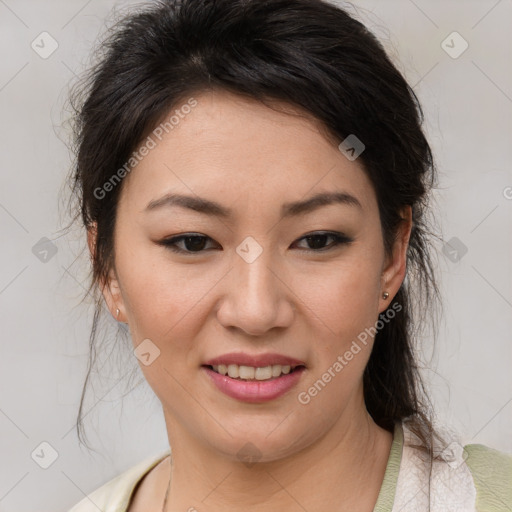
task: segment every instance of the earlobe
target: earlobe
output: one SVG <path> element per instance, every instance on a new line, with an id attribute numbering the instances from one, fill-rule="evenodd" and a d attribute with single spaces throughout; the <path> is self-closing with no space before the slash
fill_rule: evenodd
<path id="1" fill-rule="evenodd" d="M 107 306 L 111 314 L 117 321 L 121 321 L 122 311 L 122 297 L 117 276 L 113 268 L 109 270 L 107 281 L 103 280 L 98 283 Z M 96 248 L 97 232 L 97 225 L 94 221 L 87 231 L 87 240 L 92 264 L 94 264 L 94 260 Z"/>
<path id="2" fill-rule="evenodd" d="M 121 292 L 117 276 L 113 267 L 109 272 L 107 281 L 102 284 L 102 290 L 103 296 L 109 310 L 114 318 L 118 321 L 122 321 L 122 316 L 123 304 Z"/>
<path id="3" fill-rule="evenodd" d="M 398 291 L 405 277 L 407 261 L 407 253 L 412 226 L 412 210 L 411 206 L 405 206 L 401 213 L 403 220 L 399 227 L 393 248 L 392 257 L 387 259 L 388 263 L 382 273 L 381 294 L 381 302 L 384 310 L 388 305 L 386 300 L 389 296 L 394 297 Z"/>

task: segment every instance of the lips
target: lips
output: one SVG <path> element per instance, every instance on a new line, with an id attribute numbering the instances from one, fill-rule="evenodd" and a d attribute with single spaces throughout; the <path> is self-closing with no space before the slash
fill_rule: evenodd
<path id="1" fill-rule="evenodd" d="M 226 395 L 239 401 L 250 403 L 260 403 L 274 400 L 287 393 L 298 384 L 306 368 L 303 361 L 282 354 L 272 353 L 253 355 L 241 353 L 230 353 L 210 359 L 201 365 L 201 369 L 217 389 Z M 255 380 L 247 380 L 229 376 L 218 372 L 220 365 L 225 371 L 228 367 L 232 369 L 236 365 L 236 374 L 239 370 L 245 373 L 250 373 L 249 367 L 258 372 L 266 372 L 265 379 L 262 379 L 263 375 L 255 375 Z M 268 378 L 268 367 L 279 371 L 280 375 Z"/>
<path id="2" fill-rule="evenodd" d="M 277 365 L 285 366 L 289 365 L 292 369 L 298 366 L 306 366 L 303 361 L 285 355 L 274 353 L 269 353 L 253 355 L 242 353 L 229 353 L 216 357 L 205 362 L 202 366 L 213 366 L 234 364 L 240 366 L 247 366 L 256 368 Z"/>
<path id="3" fill-rule="evenodd" d="M 230 378 L 229 376 L 224 376 L 214 371 L 208 366 L 203 365 L 201 369 L 215 388 L 229 397 L 241 402 L 252 403 L 262 403 L 274 400 L 290 392 L 293 388 L 297 386 L 302 376 L 305 371 L 305 367 L 301 366 L 288 374 L 272 379 L 264 381 L 260 381 L 256 380 L 248 381 Z"/>

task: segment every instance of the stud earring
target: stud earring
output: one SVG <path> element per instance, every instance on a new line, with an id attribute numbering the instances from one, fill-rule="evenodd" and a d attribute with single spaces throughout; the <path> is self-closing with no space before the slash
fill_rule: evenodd
<path id="1" fill-rule="evenodd" d="M 118 307 L 116 310 L 116 318 L 117 320 L 120 312 L 119 308 Z"/>
<path id="2" fill-rule="evenodd" d="M 385 300 L 389 297 L 389 293 L 388 292 L 384 292 L 382 295 L 383 299 Z"/>

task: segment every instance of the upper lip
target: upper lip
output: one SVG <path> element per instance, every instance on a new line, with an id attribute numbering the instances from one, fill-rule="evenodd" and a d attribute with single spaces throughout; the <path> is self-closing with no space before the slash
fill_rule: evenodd
<path id="1" fill-rule="evenodd" d="M 263 367 L 275 365 L 289 365 L 293 368 L 299 366 L 305 366 L 304 362 L 294 358 L 280 354 L 274 353 L 268 353 L 253 355 L 242 353 L 229 353 L 210 359 L 203 364 L 207 366 L 236 364 L 240 366 L 259 367 Z"/>

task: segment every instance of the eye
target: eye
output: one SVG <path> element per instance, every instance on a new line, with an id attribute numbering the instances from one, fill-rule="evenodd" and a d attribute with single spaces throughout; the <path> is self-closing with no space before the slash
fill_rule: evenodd
<path id="1" fill-rule="evenodd" d="M 163 245 L 169 249 L 174 252 L 181 253 L 195 253 L 204 252 L 205 240 L 212 240 L 211 238 L 204 235 L 188 234 L 184 234 L 186 235 L 181 235 L 160 241 L 159 244 Z M 185 249 L 178 247 L 177 244 L 182 242 L 184 243 Z"/>
<path id="2" fill-rule="evenodd" d="M 213 241 L 209 236 L 191 233 L 177 236 L 162 240 L 158 243 L 164 246 L 174 252 L 178 253 L 191 254 L 204 252 L 207 240 Z M 336 247 L 340 245 L 347 245 L 354 241 L 352 238 L 348 237 L 342 233 L 334 232 L 315 232 L 307 235 L 299 239 L 298 242 L 305 240 L 312 248 L 303 249 L 308 252 L 322 252 Z M 326 248 L 324 245 L 330 237 L 333 241 Z M 185 246 L 178 247 L 181 242 Z"/>
<path id="3" fill-rule="evenodd" d="M 322 252 L 327 250 L 332 249 L 340 245 L 347 245 L 354 241 L 353 239 L 341 233 L 335 232 L 316 232 L 303 237 L 298 241 L 305 240 L 309 244 L 313 246 L 313 249 L 304 249 L 308 252 Z M 323 248 L 325 241 L 330 238 L 334 241 L 326 247 Z"/>

